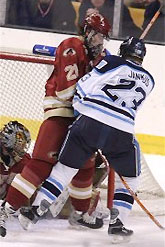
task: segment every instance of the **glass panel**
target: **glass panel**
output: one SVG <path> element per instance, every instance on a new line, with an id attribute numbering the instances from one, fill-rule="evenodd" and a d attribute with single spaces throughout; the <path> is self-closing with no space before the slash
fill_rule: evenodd
<path id="1" fill-rule="evenodd" d="M 155 21 L 149 30 L 146 36 L 144 37 L 145 41 L 147 41 L 151 43 L 157 43 L 164 44 L 165 42 L 165 1 L 163 0 L 125 0 L 124 3 L 127 7 L 129 11 L 130 17 L 131 18 L 135 25 L 135 29 L 134 30 L 138 37 L 140 37 L 138 33 L 140 29 L 140 34 L 142 34 L 154 16 L 156 12 L 160 9 L 160 13 Z M 123 17 L 123 26 L 127 29 L 130 28 L 130 32 L 132 32 L 131 30 L 131 26 L 130 21 L 127 20 L 127 24 Z M 124 9 L 123 11 L 123 16 L 125 16 Z M 126 32 L 123 33 L 127 35 L 127 31 L 126 29 Z M 134 28 L 133 25 L 132 28 Z"/>
<path id="2" fill-rule="evenodd" d="M 28 29 L 38 30 L 71 34 L 78 34 L 78 26 L 83 24 L 84 19 L 86 15 L 94 12 L 98 12 L 107 17 L 112 26 L 112 38 L 117 39 L 123 39 L 129 36 L 139 37 L 143 32 L 154 15 L 164 2 L 164 0 L 79 0 L 75 1 L 67 0 L 0 0 L 0 26 Z M 165 44 L 165 9 L 164 4 L 160 11 L 160 14 L 155 22 L 152 26 L 145 38 L 146 41 L 152 43 Z"/>

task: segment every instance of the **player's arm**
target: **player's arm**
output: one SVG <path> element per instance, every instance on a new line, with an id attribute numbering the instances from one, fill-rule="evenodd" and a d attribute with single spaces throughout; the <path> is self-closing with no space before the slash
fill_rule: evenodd
<path id="1" fill-rule="evenodd" d="M 45 114 L 46 118 L 52 116 L 49 114 L 54 114 L 54 116 L 58 114 L 61 116 L 64 116 L 73 117 L 72 100 L 73 96 L 75 92 L 75 86 L 78 79 L 80 75 L 81 77 L 80 67 L 82 71 L 83 69 L 83 62 L 81 67 L 81 65 L 80 58 L 83 56 L 80 56 L 80 52 L 77 47 L 72 48 L 72 44 L 68 43 L 66 43 L 66 41 L 61 43 L 61 44 L 58 48 L 56 53 L 56 57 L 54 66 L 55 66 L 54 70 L 46 85 L 46 95 L 44 101 L 44 106 Z M 49 113 L 47 112 L 46 111 L 49 111 Z"/>

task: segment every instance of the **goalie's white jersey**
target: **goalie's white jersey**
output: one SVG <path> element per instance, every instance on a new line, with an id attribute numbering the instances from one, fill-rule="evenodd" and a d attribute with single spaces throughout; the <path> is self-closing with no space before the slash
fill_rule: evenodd
<path id="1" fill-rule="evenodd" d="M 76 91 L 73 101 L 73 106 L 76 112 L 90 117 L 108 125 L 116 128 L 130 133 L 134 133 L 134 128 L 136 113 L 139 108 L 152 90 L 154 86 L 154 80 L 150 73 L 140 66 L 130 61 L 127 61 L 120 57 L 116 56 L 107 56 L 89 73 L 84 76 L 79 80 L 77 84 Z"/>

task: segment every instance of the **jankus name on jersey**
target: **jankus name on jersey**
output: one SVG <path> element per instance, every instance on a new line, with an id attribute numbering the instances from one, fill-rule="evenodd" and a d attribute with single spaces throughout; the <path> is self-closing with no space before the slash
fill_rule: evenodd
<path id="1" fill-rule="evenodd" d="M 149 85 L 149 79 L 147 75 L 139 73 L 136 73 L 132 71 L 130 71 L 130 75 L 129 73 L 128 77 L 138 80 L 141 80 L 148 88 Z"/>

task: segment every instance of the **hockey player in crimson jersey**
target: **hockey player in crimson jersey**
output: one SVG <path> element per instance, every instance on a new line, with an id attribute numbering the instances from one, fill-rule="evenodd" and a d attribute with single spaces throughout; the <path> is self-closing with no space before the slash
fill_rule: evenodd
<path id="1" fill-rule="evenodd" d="M 4 220 L 5 215 L 3 215 L 3 208 L 4 210 L 3 204 L 5 201 L 8 189 L 12 181 L 16 175 L 17 174 L 21 173 L 21 172 L 27 163 L 31 158 L 29 154 L 27 152 L 30 145 L 31 140 L 29 131 L 28 130 L 25 126 L 20 123 L 16 121 L 11 121 L 4 125 L 4 126 L 0 131 L 0 200 L 2 200 L 0 215 L 0 232 L 4 230 L 5 218 Z"/>
<path id="2" fill-rule="evenodd" d="M 103 47 L 104 39 L 109 39 L 110 31 L 111 27 L 107 20 L 99 14 L 94 14 L 89 16 L 85 19 L 83 27 L 81 27 L 81 36 L 69 38 L 62 42 L 57 49 L 54 64 L 54 70 L 47 82 L 45 87 L 46 91 L 44 102 L 44 117 L 45 119 L 40 128 L 31 159 L 20 175 L 16 176 L 10 188 L 6 198 L 6 205 L 16 210 L 23 206 L 29 198 L 33 195 L 37 188 L 49 175 L 54 165 L 56 164 L 59 151 L 67 133 L 68 126 L 72 124 L 75 119 L 72 106 L 72 99 L 75 92 L 75 86 L 77 81 L 86 73 L 90 71 L 92 67 L 98 63 L 105 54 Z M 95 162 L 92 156 L 92 158 L 88 160 L 83 170 L 79 172 L 72 182 L 72 202 L 75 209 L 85 213 L 88 210 L 92 192 L 92 180 L 94 171 Z M 103 220 L 96 218 L 88 227 L 100 228 L 103 224 Z M 47 191 L 51 189 L 51 181 L 46 181 Z"/>
<path id="3" fill-rule="evenodd" d="M 30 159 L 30 154 L 26 153 L 30 145 L 31 140 L 30 135 L 30 134 L 27 128 L 20 123 L 16 121 L 11 121 L 4 125 L 4 126 L 0 131 L 0 178 L 1 176 L 0 184 L 0 200 L 4 200 L 6 196 L 8 189 L 8 188 L 16 174 L 21 173 L 21 172 L 26 164 Z"/>
<path id="4" fill-rule="evenodd" d="M 54 196 L 50 198 L 48 194 L 42 194 L 42 190 L 37 195 L 35 200 L 38 200 L 38 207 L 36 211 L 34 207 L 31 209 L 21 209 L 21 214 L 19 217 L 22 223 L 31 220 L 37 219 L 38 215 L 42 215 L 43 208 L 46 202 L 51 203 L 57 200 L 64 188 L 84 165 L 86 161 L 91 157 L 96 150 L 100 149 L 117 174 L 121 175 L 134 192 L 136 192 L 139 177 L 141 170 L 140 148 L 134 134 L 135 119 L 137 112 L 141 106 L 153 89 L 155 83 L 151 74 L 141 66 L 146 52 L 146 48 L 143 41 L 134 37 L 130 37 L 121 44 L 119 51 L 119 56 L 106 56 L 94 69 L 79 80 L 76 87 L 76 92 L 73 101 L 73 106 L 76 112 L 79 112 L 79 116 L 69 130 L 59 155 L 59 161 L 53 168 L 48 180 L 56 181 L 52 186 L 51 190 Z M 115 182 L 115 190 L 108 232 L 111 242 L 116 243 L 122 241 L 128 241 L 133 232 L 123 226 L 133 206 L 134 200 L 131 194 L 125 187 L 117 175 Z"/>

